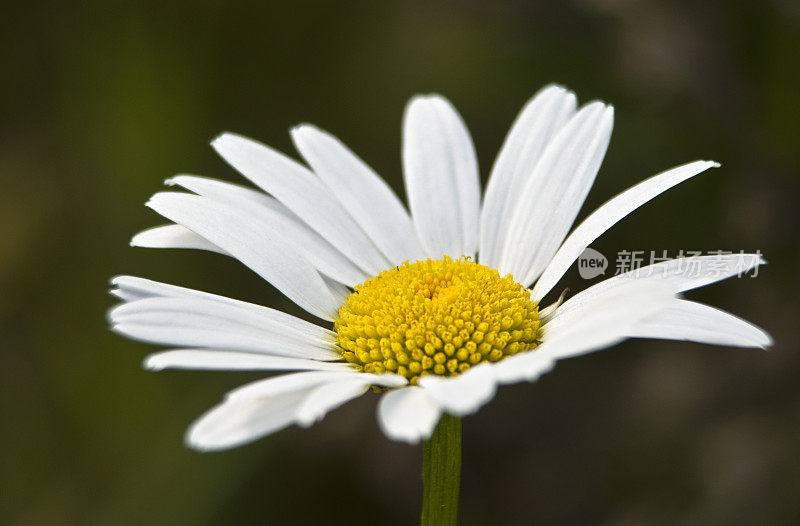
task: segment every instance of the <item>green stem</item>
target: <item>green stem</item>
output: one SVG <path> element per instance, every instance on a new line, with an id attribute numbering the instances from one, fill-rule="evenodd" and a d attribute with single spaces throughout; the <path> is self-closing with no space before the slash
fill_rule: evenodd
<path id="1" fill-rule="evenodd" d="M 439 422 L 430 440 L 424 442 L 423 475 L 423 500 L 421 518 L 420 522 L 422 526 L 453 526 L 457 524 L 461 463 L 461 422 L 460 418 L 444 414 Z"/>

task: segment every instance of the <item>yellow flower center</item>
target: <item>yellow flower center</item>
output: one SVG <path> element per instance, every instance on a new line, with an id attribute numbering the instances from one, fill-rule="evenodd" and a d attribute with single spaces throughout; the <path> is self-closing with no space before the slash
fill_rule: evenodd
<path id="1" fill-rule="evenodd" d="M 446 256 L 442 259 L 406 263 L 385 271 L 357 286 L 339 310 L 334 326 L 344 359 L 369 373 L 391 372 L 404 376 L 414 383 L 424 374 L 452 376 L 466 371 L 472 366 L 485 361 L 498 361 L 507 356 L 535 348 L 538 344 L 539 326 L 538 305 L 530 299 L 529 291 L 514 281 L 510 274 L 502 278 L 498 271 L 476 263 L 465 257 L 455 260 Z"/>

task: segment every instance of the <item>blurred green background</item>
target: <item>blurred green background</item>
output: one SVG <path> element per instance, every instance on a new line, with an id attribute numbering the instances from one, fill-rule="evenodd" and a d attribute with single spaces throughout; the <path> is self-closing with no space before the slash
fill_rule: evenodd
<path id="1" fill-rule="evenodd" d="M 463 524 L 544 524 L 661 525 L 800 524 L 799 274 L 800 8 L 791 0 L 681 3 L 626 0 L 519 2 L 227 2 L 6 2 L 2 19 L 0 129 L 0 386 L 0 524 L 19 525 L 409 524 L 418 520 L 421 448 L 389 442 L 378 430 L 372 393 L 333 413 L 311 430 L 292 428 L 243 449 L 204 455 L 183 448 L 182 435 L 188 424 L 234 386 L 258 376 L 232 373 L 143 372 L 139 361 L 153 348 L 114 336 L 106 330 L 107 280 L 124 272 L 299 311 L 237 262 L 214 254 L 129 248 L 132 233 L 164 222 L 141 205 L 166 178 L 182 171 L 242 182 L 207 146 L 220 130 L 237 131 L 293 153 L 287 129 L 298 122 L 311 121 L 341 137 L 402 194 L 399 147 L 402 106 L 416 92 L 442 92 L 460 109 L 474 136 L 484 178 L 517 110 L 542 85 L 556 81 L 575 90 L 583 103 L 597 97 L 616 104 L 616 126 L 608 155 L 581 216 L 616 193 L 658 171 L 698 158 L 713 158 L 724 166 L 672 190 L 624 221 L 592 246 L 613 257 L 617 250 L 761 250 L 770 262 L 756 279 L 736 279 L 690 294 L 752 320 L 772 333 L 778 343 L 771 352 L 641 340 L 561 365 L 538 383 L 504 387 L 492 403 L 464 422 Z M 587 284 L 571 272 L 563 284 L 578 290 Z"/>

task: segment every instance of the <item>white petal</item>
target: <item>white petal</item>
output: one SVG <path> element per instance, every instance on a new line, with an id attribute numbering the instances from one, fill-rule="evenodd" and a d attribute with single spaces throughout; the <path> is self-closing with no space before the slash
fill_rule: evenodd
<path id="1" fill-rule="evenodd" d="M 393 265 L 397 265 L 407 260 L 415 261 L 422 258 L 423 251 L 407 211 L 390 187 L 365 163 L 335 137 L 311 125 L 303 125 L 292 129 L 292 137 L 298 150 L 316 173 Z"/>
<path id="2" fill-rule="evenodd" d="M 388 438 L 413 444 L 430 438 L 441 414 L 439 407 L 430 399 L 426 391 L 422 388 L 413 386 L 406 388 L 393 390 L 384 394 L 378 405 L 378 422 L 383 432 Z"/>
<path id="3" fill-rule="evenodd" d="M 297 330 L 290 325 L 281 323 L 281 317 L 233 305 L 196 298 L 146 298 L 120 305 L 111 310 L 109 315 L 113 324 L 112 330 L 132 338 L 156 344 L 199 347 L 262 353 L 280 356 L 307 358 L 323 360 L 335 360 L 341 357 L 335 350 L 334 340 L 321 327 L 317 330 L 305 327 Z"/>
<path id="4" fill-rule="evenodd" d="M 672 291 L 659 282 L 628 282 L 624 287 L 609 291 L 571 313 L 545 325 L 543 343 L 533 351 L 517 354 L 494 365 L 494 375 L 500 383 L 512 383 L 525 380 L 532 381 L 552 369 L 557 360 L 579 356 L 614 345 L 631 336 L 637 324 L 661 311 L 674 300 Z"/>
<path id="5" fill-rule="evenodd" d="M 471 138 L 461 118 L 451 104 L 441 96 L 415 96 L 409 103 L 405 111 L 403 127 L 403 165 L 406 188 L 413 220 L 418 234 L 430 257 L 439 258 L 445 254 L 455 258 L 464 255 L 474 256 L 478 246 L 478 221 L 480 194 L 477 160 Z"/>
<path id="6" fill-rule="evenodd" d="M 719 345 L 766 348 L 772 345 L 772 338 L 762 329 L 740 318 L 719 309 L 691 301 L 676 299 L 670 306 L 647 319 L 634 330 L 632 337 L 652 338 L 691 341 Z"/>
<path id="7" fill-rule="evenodd" d="M 311 371 L 279 376 L 252 383 L 231 392 L 222 403 L 213 408 L 194 423 L 187 432 L 186 441 L 189 446 L 201 450 L 215 450 L 231 448 L 254 440 L 294 424 L 307 425 L 319 419 L 328 411 L 364 392 L 364 385 L 402 385 L 406 379 L 390 375 L 374 375 L 352 372 L 327 372 Z"/>
<path id="8" fill-rule="evenodd" d="M 586 105 L 560 130 L 548 145 L 519 194 L 519 200 L 513 212 L 499 268 L 501 275 L 511 273 L 519 283 L 527 286 L 537 278 L 564 239 L 582 205 L 603 160 L 610 138 L 613 125 L 613 108 L 597 101 Z"/>
<path id="9" fill-rule="evenodd" d="M 244 306 L 234 303 L 220 302 L 198 297 L 148 297 L 118 305 L 109 312 L 110 320 L 115 323 L 127 321 L 144 322 L 150 320 L 157 322 L 162 319 L 164 326 L 176 320 L 169 318 L 174 315 L 189 317 L 193 316 L 206 317 L 214 321 L 212 325 L 223 327 L 234 326 L 243 330 L 248 329 L 251 334 L 276 333 L 326 348 L 335 341 L 335 334 L 328 330 L 273 309 L 252 305 Z"/>
<path id="10" fill-rule="evenodd" d="M 289 371 L 294 370 L 327 370 L 346 371 L 351 370 L 349 365 L 342 363 L 323 362 L 314 360 L 267 355 L 243 352 L 206 350 L 207 349 L 179 349 L 155 353 L 146 357 L 143 364 L 144 368 L 154 371 L 160 371 L 166 369 L 215 370 L 245 371 L 250 370 L 268 371 L 277 370 Z"/>
<path id="11" fill-rule="evenodd" d="M 367 382 L 371 385 L 391 387 L 399 387 L 407 384 L 407 380 L 399 375 L 389 374 L 370 374 L 350 370 L 348 371 L 314 371 L 289 374 L 256 381 L 235 389 L 226 395 L 229 400 L 255 399 L 275 396 L 289 392 L 313 387 L 334 381 L 348 381 L 357 379 Z"/>
<path id="12" fill-rule="evenodd" d="M 620 220 L 647 202 L 668 189 L 708 169 L 720 165 L 711 161 L 696 161 L 669 170 L 648 179 L 632 187 L 613 198 L 601 206 L 584 220 L 568 237 L 553 258 L 533 288 L 532 299 L 538 302 L 547 294 L 584 250 L 596 239 Z"/>
<path id="13" fill-rule="evenodd" d="M 365 393 L 370 385 L 370 381 L 359 378 L 324 384 L 311 391 L 298 409 L 295 417 L 297 424 L 303 427 L 308 427 L 321 420 L 328 412 L 353 399 Z"/>
<path id="14" fill-rule="evenodd" d="M 130 242 L 131 246 L 151 248 L 166 248 L 197 249 L 215 252 L 225 255 L 229 255 L 223 250 L 207 240 L 181 225 L 173 224 L 151 228 L 143 231 L 135 235 Z"/>
<path id="15" fill-rule="evenodd" d="M 235 207 L 250 214 L 251 220 L 260 224 L 262 229 L 269 229 L 290 243 L 311 263 L 321 272 L 345 284 L 353 286 L 366 280 L 369 276 L 350 259 L 301 220 L 287 208 L 273 198 L 259 191 L 212 179 L 186 175 L 179 175 L 167 180 L 167 184 L 178 185 L 202 196 L 225 205 Z"/>
<path id="16" fill-rule="evenodd" d="M 565 314 L 613 288 L 634 280 L 664 281 L 676 294 L 704 286 L 731 277 L 744 274 L 755 267 L 766 263 L 759 254 L 736 253 L 738 254 L 714 254 L 673 259 L 646 266 L 606 279 L 575 295 L 553 313 L 554 318 Z"/>
<path id="17" fill-rule="evenodd" d="M 263 307 L 246 308 L 233 304 L 211 301 L 198 297 L 151 297 L 125 303 L 114 307 L 108 315 L 113 323 L 131 322 L 138 323 L 150 323 L 163 325 L 196 323 L 198 328 L 236 328 L 246 334 L 259 335 L 272 334 L 328 349 L 335 342 L 335 337 L 330 331 L 283 313 Z"/>
<path id="18" fill-rule="evenodd" d="M 149 298 L 173 298 L 198 300 L 234 306 L 251 312 L 251 316 L 257 317 L 260 323 L 270 324 L 275 327 L 288 329 L 292 332 L 297 333 L 312 341 L 335 342 L 336 334 L 329 330 L 281 311 L 258 305 L 222 296 L 132 276 L 117 276 L 110 281 L 117 289 L 111 291 L 115 296 L 122 297 L 126 301 Z"/>
<path id="19" fill-rule="evenodd" d="M 585 348 L 596 350 L 613 345 L 621 340 L 604 335 L 595 339 L 555 341 L 542 343 L 534 350 L 526 353 L 522 353 L 506 359 L 495 365 L 494 375 L 498 384 L 509 384 L 524 381 L 533 382 L 554 368 L 557 360 L 557 352 L 565 347 L 563 343 L 570 343 L 573 347 L 580 343 Z"/>
<path id="20" fill-rule="evenodd" d="M 543 151 L 555 134 L 575 112 L 577 100 L 574 94 L 560 86 L 550 85 L 539 91 L 523 108 L 512 126 L 496 159 L 488 181 L 481 211 L 481 222 L 479 260 L 483 264 L 495 269 L 498 265 L 500 254 L 505 242 L 511 212 L 517 205 L 520 193 Z M 542 177 L 550 175 L 540 171 L 537 176 Z"/>
<path id="21" fill-rule="evenodd" d="M 334 319 L 339 306 L 325 283 L 312 264 L 298 253 L 296 249 L 273 231 L 258 228 L 247 213 L 195 195 L 175 193 L 160 193 L 154 195 L 147 204 L 163 216 L 192 230 L 229 253 L 269 282 L 297 304 L 312 314 L 326 320 Z"/>
<path id="22" fill-rule="evenodd" d="M 288 427 L 294 423 L 297 410 L 307 396 L 310 389 L 289 392 L 282 395 L 264 399 L 250 399 L 238 401 L 225 400 L 200 417 L 188 430 L 185 439 L 189 447 L 202 451 L 224 450 L 245 444 Z"/>
<path id="23" fill-rule="evenodd" d="M 485 363 L 473 367 L 464 373 L 451 378 L 428 375 L 420 378 L 419 385 L 426 390 L 429 396 L 444 412 L 458 416 L 474 413 L 483 405 L 493 398 L 496 391 L 496 382 L 491 363 Z"/>
<path id="24" fill-rule="evenodd" d="M 607 325 L 624 326 L 630 327 L 674 301 L 674 292 L 673 287 L 661 280 L 626 280 L 617 286 L 609 288 L 601 288 L 600 292 L 591 294 L 591 299 L 562 313 L 568 302 L 563 305 L 556 312 L 541 328 L 544 341 L 558 337 L 561 332 L 569 332 L 580 329 L 583 323 L 598 323 L 603 320 L 608 320 Z"/>
<path id="25" fill-rule="evenodd" d="M 226 132 L 214 140 L 212 145 L 225 160 L 255 184 L 271 194 L 329 242 L 338 248 L 370 275 L 375 275 L 391 265 L 325 185 L 309 170 L 280 153 L 255 141 Z"/>
<path id="26" fill-rule="evenodd" d="M 343 305 L 352 292 L 347 286 L 321 273 L 321 276 L 338 305 Z"/>
<path id="27" fill-rule="evenodd" d="M 336 344 L 336 334 L 329 330 L 286 313 L 266 307 L 221 296 L 131 276 L 117 276 L 111 281 L 117 288 L 111 290 L 111 294 L 128 303 L 149 298 L 176 298 L 204 304 L 211 317 L 215 316 L 215 304 L 221 304 L 219 316 L 229 311 L 224 306 L 233 306 L 251 312 L 243 315 L 234 310 L 236 318 L 245 318 L 257 320 L 256 325 L 268 324 L 275 331 L 294 335 L 302 338 L 303 347 L 309 346 L 328 349 Z M 114 330 L 138 333 L 145 341 L 172 344 L 168 339 L 171 333 L 166 329 L 140 324 L 130 324 L 120 327 L 113 327 Z M 247 347 L 243 350 L 251 352 L 272 352 L 275 342 L 266 342 L 262 340 L 254 341 L 246 337 L 240 341 L 242 334 L 236 333 L 235 338 Z M 322 278 L 336 296 L 344 299 L 346 289 L 323 275 Z M 327 352 L 323 355 L 315 352 L 315 359 L 337 360 L 341 358 L 338 352 Z M 190 336 L 207 347 L 209 342 L 202 339 L 208 334 L 209 327 L 199 324 L 203 335 Z M 220 335 L 215 339 L 221 348 L 226 348 L 224 335 Z M 124 321 L 113 317 L 118 311 L 118 307 L 111 311 L 112 322 Z M 146 307 L 153 304 L 144 303 L 138 305 Z M 157 321 L 160 314 L 155 314 Z"/>
<path id="28" fill-rule="evenodd" d="M 132 301 L 152 297 L 185 297 L 210 296 L 210 299 L 229 299 L 222 296 L 218 296 L 190 289 L 167 284 L 133 276 L 120 275 L 112 278 L 110 282 L 113 287 L 110 292 L 112 295 L 124 301 Z"/>
<path id="29" fill-rule="evenodd" d="M 270 335 L 268 340 L 264 337 L 238 331 L 232 327 L 197 326 L 195 320 L 182 318 L 176 315 L 169 325 L 161 325 L 151 320 L 139 321 L 121 321 L 114 324 L 111 330 L 129 338 L 158 345 L 181 346 L 197 346 L 212 349 L 234 349 L 239 351 L 268 354 L 278 356 L 313 358 L 319 360 L 335 360 L 341 358 L 331 350 L 324 350 L 312 345 L 294 341 L 290 342 L 274 335 Z M 199 317 L 198 321 L 207 321 Z"/>
<path id="30" fill-rule="evenodd" d="M 276 200 L 262 191 L 216 179 L 188 174 L 179 174 L 165 180 L 165 184 L 172 186 L 179 186 L 197 194 L 222 202 L 239 206 L 245 206 L 253 210 L 253 205 L 259 205 L 275 211 L 292 218 L 295 221 L 301 221 L 291 211 Z"/>

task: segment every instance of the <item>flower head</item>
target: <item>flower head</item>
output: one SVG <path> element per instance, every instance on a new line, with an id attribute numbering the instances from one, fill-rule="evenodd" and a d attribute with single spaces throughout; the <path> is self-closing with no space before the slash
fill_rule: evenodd
<path id="1" fill-rule="evenodd" d="M 238 259 L 323 323 L 310 323 L 276 310 L 206 293 L 128 276 L 115 277 L 113 294 L 123 301 L 109 313 L 115 331 L 132 338 L 177 348 L 148 356 L 145 367 L 226 370 L 298 371 L 254 382 L 235 390 L 191 427 L 186 440 L 195 449 L 221 449 L 243 444 L 293 424 L 310 425 L 341 404 L 371 389 L 383 392 L 378 409 L 380 426 L 390 438 L 413 442 L 429 437 L 441 414 L 466 415 L 488 402 L 500 384 L 536 380 L 559 360 L 599 350 L 631 337 L 649 337 L 764 348 L 772 343 L 766 332 L 726 312 L 679 297 L 682 292 L 745 272 L 763 262 L 759 255 L 699 256 L 656 263 L 646 272 L 631 272 L 609 278 L 568 299 L 543 307 L 540 303 L 589 244 L 623 217 L 671 187 L 718 164 L 699 160 L 655 175 L 606 202 L 567 235 L 597 174 L 612 134 L 613 108 L 597 101 L 578 108 L 574 94 L 560 86 L 547 86 L 523 108 L 498 154 L 481 200 L 477 161 L 468 131 L 454 108 L 440 96 L 414 97 L 407 107 L 403 125 L 403 166 L 410 213 L 376 173 L 334 137 L 308 124 L 292 129 L 292 137 L 308 168 L 255 141 L 225 133 L 213 142 L 215 150 L 259 189 L 183 174 L 166 181 L 189 191 L 154 194 L 147 205 L 174 223 L 138 233 L 131 242 L 136 246 L 209 250 Z"/>
<path id="2" fill-rule="evenodd" d="M 439 260 L 428 260 L 402 265 L 385 271 L 356 287 L 340 311 L 334 327 L 344 359 L 366 372 L 374 373 L 391 372 L 407 378 L 412 385 L 417 384 L 421 375 L 455 376 L 482 362 L 495 362 L 519 352 L 532 350 L 538 343 L 540 323 L 537 304 L 531 300 L 529 291 L 514 281 L 510 275 L 501 278 L 497 271 L 471 261 L 465 256 L 456 261 L 446 256 Z"/>

